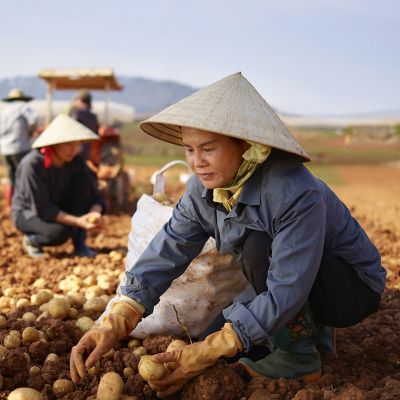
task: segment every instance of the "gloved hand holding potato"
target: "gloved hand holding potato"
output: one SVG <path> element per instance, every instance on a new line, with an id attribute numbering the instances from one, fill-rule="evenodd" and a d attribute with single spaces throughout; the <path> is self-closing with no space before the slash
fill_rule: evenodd
<path id="1" fill-rule="evenodd" d="M 99 359 L 132 331 L 140 321 L 144 312 L 144 308 L 137 302 L 123 295 L 121 301 L 117 301 L 112 305 L 109 313 L 103 317 L 103 321 L 98 325 L 93 326 L 80 340 L 77 345 L 72 348 L 70 359 L 70 372 L 72 380 L 76 383 L 86 376 L 86 368 L 91 368 Z"/>

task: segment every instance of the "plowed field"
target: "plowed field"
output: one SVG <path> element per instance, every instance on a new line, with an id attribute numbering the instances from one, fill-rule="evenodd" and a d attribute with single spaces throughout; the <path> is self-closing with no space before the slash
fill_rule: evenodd
<path id="1" fill-rule="evenodd" d="M 68 243 L 59 248 L 47 249 L 48 258 L 34 261 L 23 253 L 20 236 L 4 211 L 0 211 L 0 263 L 1 279 L 0 320 L 0 344 L 4 346 L 6 337 L 12 330 L 19 331 L 19 342 L 7 348 L 0 347 L 0 372 L 3 378 L 0 399 L 6 399 L 10 391 L 17 387 L 28 386 L 40 391 L 43 399 L 95 399 L 99 378 L 107 371 L 117 371 L 123 378 L 125 399 L 155 399 L 156 395 L 137 373 L 138 358 L 123 341 L 120 347 L 103 359 L 98 367 L 70 393 L 58 393 L 52 388 L 56 379 L 70 379 L 68 367 L 70 349 L 83 334 L 75 323 L 82 315 L 94 319 L 117 286 L 119 273 L 124 269 L 122 259 L 126 251 L 127 236 L 130 228 L 130 215 L 106 216 L 103 232 L 89 238 L 89 244 L 100 253 L 94 260 L 72 257 L 72 245 Z M 347 400 L 400 399 L 400 170 L 395 166 L 337 167 L 345 183 L 334 188 L 351 210 L 381 252 L 383 263 L 388 272 L 387 288 L 378 312 L 354 327 L 339 330 L 337 340 L 338 358 L 324 359 L 321 379 L 311 385 L 283 379 L 249 378 L 239 364 L 227 365 L 222 361 L 190 382 L 174 399 L 207 400 L 227 399 L 254 400 L 281 399 L 311 400 L 334 399 Z M 31 296 L 42 289 L 50 289 L 54 294 L 67 295 L 68 313 L 59 318 L 53 318 L 46 306 L 33 305 Z M 149 354 L 164 351 L 172 337 L 159 337 L 142 342 Z M 28 325 L 39 330 L 40 340 L 28 341 L 22 333 Z M 59 359 L 45 360 L 49 353 L 57 354 Z M 100 303 L 90 302 L 87 306 L 87 298 L 101 298 Z M 0 210 L 4 210 L 4 201 L 1 197 Z"/>

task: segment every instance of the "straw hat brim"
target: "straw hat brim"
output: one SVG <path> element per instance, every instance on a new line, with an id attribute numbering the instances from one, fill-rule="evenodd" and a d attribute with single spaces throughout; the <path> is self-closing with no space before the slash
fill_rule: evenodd
<path id="1" fill-rule="evenodd" d="M 33 97 L 29 96 L 21 96 L 19 97 L 7 97 L 2 99 L 3 102 L 23 101 L 28 102 L 34 99 Z"/>
<path id="2" fill-rule="evenodd" d="M 309 161 L 310 157 L 295 139 L 274 111 L 249 82 L 240 73 L 229 76 L 211 85 L 196 92 L 141 123 L 140 127 L 146 133 L 161 140 L 178 145 L 182 145 L 181 127 L 188 127 L 224 135 L 268 145 L 274 148 L 294 154 L 301 157 L 303 161 Z"/>
<path id="3" fill-rule="evenodd" d="M 65 114 L 59 114 L 41 134 L 32 145 L 32 148 L 37 148 L 55 145 L 58 144 L 79 141 L 86 141 L 99 140 L 99 136 L 83 125 Z"/>

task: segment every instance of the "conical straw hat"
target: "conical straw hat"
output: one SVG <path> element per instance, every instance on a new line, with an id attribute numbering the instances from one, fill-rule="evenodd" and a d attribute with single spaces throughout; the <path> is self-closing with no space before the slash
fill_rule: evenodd
<path id="1" fill-rule="evenodd" d="M 181 126 L 196 128 L 226 135 L 263 144 L 301 156 L 306 161 L 311 159 L 298 143 L 274 111 L 244 76 L 239 72 L 226 77 L 196 92 L 141 123 L 140 126 L 143 131 L 159 139 L 175 144 L 182 145 L 181 134 Z"/>
<path id="2" fill-rule="evenodd" d="M 99 140 L 99 137 L 93 132 L 80 123 L 65 114 L 61 114 L 57 116 L 32 144 L 32 148 L 38 148 L 57 144 L 78 141 Z"/>

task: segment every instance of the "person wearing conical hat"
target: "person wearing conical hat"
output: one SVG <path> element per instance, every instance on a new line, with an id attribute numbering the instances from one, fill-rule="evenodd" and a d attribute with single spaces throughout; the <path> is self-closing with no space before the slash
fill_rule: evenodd
<path id="1" fill-rule="evenodd" d="M 243 265 L 242 271 L 254 290 L 254 297 L 248 301 L 229 305 L 197 342 L 174 351 L 153 356 L 152 360 L 160 363 L 175 362 L 177 367 L 172 373 L 151 383 L 160 388 L 158 397 L 166 397 L 177 391 L 191 378 L 203 372 L 221 357 L 239 358 L 251 375 L 301 379 L 308 382 L 318 379 L 321 374 L 321 353 L 335 353 L 334 327 L 352 326 L 377 310 L 385 283 L 386 273 L 382 266 L 379 253 L 347 208 L 330 189 L 304 166 L 309 157 L 264 99 L 241 74 L 237 72 L 193 94 L 141 123 L 141 130 L 159 139 L 183 146 L 194 176 L 189 180 L 186 191 L 175 208 L 171 219 L 156 236 L 137 262 L 133 264 L 130 250 L 127 257 L 129 269 L 121 301 L 115 302 L 101 324 L 86 333 L 71 353 L 71 376 L 76 383 L 96 361 L 134 328 L 141 318 L 151 314 L 161 295 L 199 253 L 210 236 L 214 237 L 219 253 L 236 255 Z"/>
<path id="2" fill-rule="evenodd" d="M 36 128 L 37 122 L 37 116 L 28 103 L 33 98 L 27 95 L 20 89 L 14 88 L 9 93 L 7 97 L 1 100 L 7 103 L 0 110 L 0 153 L 4 156 L 8 171 L 9 183 L 6 187 L 5 197 L 7 210 L 11 212 L 11 199 L 14 185 L 16 169 L 21 160 L 31 149 L 31 137 Z"/>
<path id="3" fill-rule="evenodd" d="M 23 247 L 30 257 L 40 258 L 45 255 L 43 246 L 57 246 L 72 238 L 75 254 L 79 256 L 94 257 L 96 253 L 85 245 L 86 231 L 100 227 L 104 202 L 98 189 L 96 179 L 79 154 L 82 142 L 98 140 L 98 136 L 81 124 L 66 115 L 61 114 L 53 120 L 32 145 L 33 149 L 22 161 L 17 169 L 15 189 L 12 201 L 12 215 L 16 228 L 23 233 Z"/>

